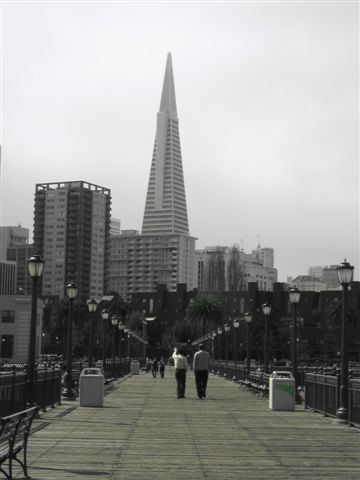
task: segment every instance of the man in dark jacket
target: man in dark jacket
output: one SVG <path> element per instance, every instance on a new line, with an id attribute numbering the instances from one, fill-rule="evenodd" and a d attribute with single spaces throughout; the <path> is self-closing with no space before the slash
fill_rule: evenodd
<path id="1" fill-rule="evenodd" d="M 199 399 L 206 398 L 206 392 L 208 377 L 209 368 L 210 360 L 210 356 L 208 352 L 204 350 L 204 345 L 200 343 L 199 347 L 199 351 L 195 352 L 193 363 L 193 368 L 196 382 L 197 392 Z"/>

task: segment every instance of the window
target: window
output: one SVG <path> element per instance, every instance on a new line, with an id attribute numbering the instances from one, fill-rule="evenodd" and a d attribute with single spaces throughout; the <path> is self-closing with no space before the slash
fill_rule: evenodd
<path id="1" fill-rule="evenodd" d="M 13 355 L 14 340 L 14 336 L 12 335 L 2 335 L 1 338 L 1 357 L 4 358 L 11 358 Z"/>
<path id="2" fill-rule="evenodd" d="M 11 310 L 2 310 L 1 313 L 1 319 L 2 323 L 14 323 L 15 321 L 15 311 Z"/>

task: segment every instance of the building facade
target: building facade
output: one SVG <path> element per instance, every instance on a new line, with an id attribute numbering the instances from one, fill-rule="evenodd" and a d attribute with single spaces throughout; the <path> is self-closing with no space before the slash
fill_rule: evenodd
<path id="1" fill-rule="evenodd" d="M 42 280 L 42 296 L 56 296 L 60 298 L 64 298 L 66 285 L 71 282 L 75 282 L 78 287 L 78 296 L 85 300 L 93 296 L 101 297 L 107 288 L 107 281 L 109 273 L 110 247 L 110 225 L 111 195 L 109 189 L 82 181 L 36 184 L 35 201 L 34 232 L 34 251 L 46 260 Z"/>
<path id="2" fill-rule="evenodd" d="M 23 247 L 28 244 L 29 234 L 29 229 L 18 226 L 0 226 L 0 260 L 8 260 L 7 256 L 7 252 L 8 248 L 15 247 Z"/>
<path id="3" fill-rule="evenodd" d="M 11 360 L 15 362 L 26 362 L 28 357 L 31 317 L 31 302 L 32 300 L 30 295 L 0 295 L 0 334 L 1 348 L 0 352 L 1 358 Z M 41 341 L 42 319 L 44 304 L 42 300 L 38 299 L 37 304 L 36 333 L 36 358 L 39 358 L 41 353 Z"/>
<path id="4" fill-rule="evenodd" d="M 201 249 L 195 251 L 195 261 L 194 270 L 196 273 L 196 280 L 195 287 L 200 291 L 215 292 L 238 291 L 242 291 L 247 289 L 247 285 L 251 282 L 256 282 L 260 290 L 271 291 L 275 282 L 277 282 L 277 270 L 273 265 L 273 260 L 274 256 L 273 249 L 263 249 L 270 257 L 260 257 L 253 252 L 249 255 L 236 247 L 216 246 Z M 267 266 L 264 266 L 263 261 Z"/>
<path id="5" fill-rule="evenodd" d="M 110 285 L 110 290 L 118 292 L 127 301 L 134 292 L 153 292 L 158 284 L 165 285 L 169 291 L 176 291 L 177 283 L 185 283 L 190 291 L 194 286 L 194 264 L 195 238 L 189 235 L 188 221 L 176 103 L 171 55 L 168 54 L 160 105 L 160 110 L 157 115 L 157 126 L 141 234 L 135 230 L 125 230 L 119 235 L 112 235 Z"/>

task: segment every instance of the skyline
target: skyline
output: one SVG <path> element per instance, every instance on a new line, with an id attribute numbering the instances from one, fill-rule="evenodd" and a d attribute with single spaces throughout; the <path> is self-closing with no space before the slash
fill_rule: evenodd
<path id="1" fill-rule="evenodd" d="M 338 264 L 346 258 L 355 268 L 355 279 L 359 279 L 358 63 L 358 6 L 356 2 L 341 3 L 323 2 L 308 3 L 216 4 L 66 4 L 11 4 L 3 1 L 1 8 L 2 41 L 1 48 L 1 135 L 2 153 L 1 176 L 1 225 L 21 225 L 32 231 L 35 183 L 80 180 L 111 188 L 113 216 L 121 219 L 121 228 L 141 230 L 161 90 L 167 53 L 172 54 L 190 235 L 198 238 L 196 247 L 238 244 L 248 252 L 260 245 L 273 248 L 280 281 L 307 272 L 310 266 Z"/>

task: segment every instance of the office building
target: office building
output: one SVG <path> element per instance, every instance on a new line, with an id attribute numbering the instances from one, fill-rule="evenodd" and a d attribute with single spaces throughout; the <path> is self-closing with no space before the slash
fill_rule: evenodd
<path id="1" fill-rule="evenodd" d="M 0 260 L 7 260 L 7 249 L 13 247 L 24 247 L 28 243 L 29 233 L 29 229 L 18 226 L 0 226 Z"/>
<path id="2" fill-rule="evenodd" d="M 177 283 L 184 283 L 190 291 L 194 286 L 193 268 L 194 264 L 195 238 L 189 235 L 188 221 L 177 112 L 171 54 L 168 54 L 159 112 L 157 116 L 157 126 L 141 234 L 135 230 L 123 230 L 121 235 L 112 237 L 110 282 L 112 290 L 117 291 L 126 300 L 134 292 L 155 292 L 157 284 L 164 284 L 169 291 L 176 291 Z"/>
<path id="3" fill-rule="evenodd" d="M 106 284 L 109 272 L 111 195 L 109 189 L 82 181 L 46 183 L 36 185 L 35 200 L 34 235 L 34 251 L 42 256 L 45 261 L 45 267 L 41 279 L 43 296 L 55 296 L 62 298 L 66 295 L 65 288 L 68 283 L 75 282 L 78 287 L 78 296 L 84 300 L 94 296 L 99 297 L 103 295 L 107 288 Z"/>

